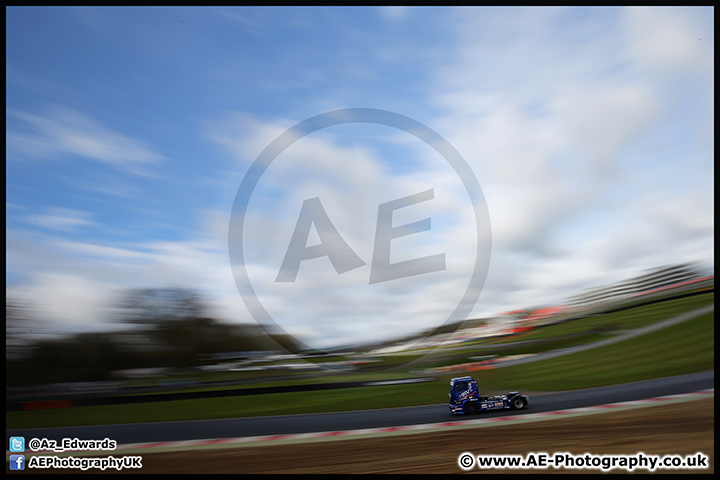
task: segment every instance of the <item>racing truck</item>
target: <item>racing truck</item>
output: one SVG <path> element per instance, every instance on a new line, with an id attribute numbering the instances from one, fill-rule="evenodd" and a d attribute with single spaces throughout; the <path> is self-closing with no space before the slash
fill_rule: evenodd
<path id="1" fill-rule="evenodd" d="M 507 409 L 520 410 L 526 408 L 529 404 L 529 396 L 516 392 L 511 392 L 505 395 L 489 396 L 479 394 L 477 381 L 468 376 L 454 378 L 450 381 L 449 400 L 449 407 L 452 414 L 475 414 L 481 411 L 500 410 Z"/>

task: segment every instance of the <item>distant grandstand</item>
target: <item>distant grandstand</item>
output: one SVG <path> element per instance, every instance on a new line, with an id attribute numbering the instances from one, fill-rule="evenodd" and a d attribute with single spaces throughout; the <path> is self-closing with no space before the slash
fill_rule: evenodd
<path id="1" fill-rule="evenodd" d="M 664 267 L 651 270 L 647 273 L 618 284 L 591 289 L 570 299 L 568 306 L 572 308 L 578 308 L 621 299 L 652 292 L 676 285 L 697 280 L 704 276 L 693 264 L 682 264 L 680 265 Z"/>

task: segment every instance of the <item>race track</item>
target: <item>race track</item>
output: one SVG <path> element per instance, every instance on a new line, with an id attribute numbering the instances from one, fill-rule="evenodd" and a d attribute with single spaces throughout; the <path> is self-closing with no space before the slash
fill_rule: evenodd
<path id="1" fill-rule="evenodd" d="M 661 396 L 687 393 L 714 388 L 714 370 L 703 373 L 637 382 L 627 384 L 530 396 L 530 409 L 519 412 L 507 411 L 486 412 L 473 417 L 451 416 L 446 403 L 423 406 L 348 412 L 196 421 L 172 422 L 37 429 L 24 429 L 6 430 L 6 439 L 12 436 L 22 436 L 26 438 L 45 438 L 59 440 L 63 438 L 96 439 L 111 438 L 120 445 L 139 443 L 246 437 L 337 431 L 437 423 L 455 420 L 460 421 L 498 416 L 519 415 L 594 406 L 612 403 L 632 401 Z M 438 399 L 447 397 L 446 385 L 438 383 Z"/>

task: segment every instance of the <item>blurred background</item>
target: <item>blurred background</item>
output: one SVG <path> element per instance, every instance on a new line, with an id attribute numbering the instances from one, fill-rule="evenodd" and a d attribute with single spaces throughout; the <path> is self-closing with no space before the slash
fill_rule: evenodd
<path id="1" fill-rule="evenodd" d="M 327 211 L 367 265 L 339 286 L 334 271 L 293 292 L 270 290 L 261 298 L 284 323 L 276 332 L 260 328 L 239 295 L 228 257 L 228 225 L 237 189 L 253 161 L 276 136 L 306 118 L 339 108 L 377 108 L 406 115 L 436 130 L 460 152 L 480 182 L 490 216 L 492 248 L 483 290 L 469 317 L 475 336 L 517 329 L 516 320 L 540 318 L 714 276 L 714 9 L 706 8 L 177 8 L 8 7 L 6 19 L 6 387 L 62 385 L 58 389 L 110 390 L 126 379 L 162 378 L 168 384 L 196 383 L 208 372 L 248 371 L 260 365 L 291 370 L 306 364 L 280 356 L 299 349 L 298 340 L 322 347 L 327 371 L 364 363 L 380 351 L 403 351 L 397 342 L 423 338 L 444 322 L 466 284 L 478 231 L 462 214 L 434 225 L 447 236 L 443 249 L 408 243 L 401 252 L 408 258 L 445 251 L 448 259 L 448 277 L 428 277 L 411 289 L 385 285 L 364 296 L 373 243 L 359 231 L 373 232 L 377 205 L 435 185 L 440 213 L 470 207 L 453 174 L 399 135 L 358 139 L 359 134 L 321 136 L 287 159 L 295 170 L 273 169 L 252 225 L 258 244 L 286 248 L 298 211 L 280 210 L 291 191 L 301 201 L 321 193 L 337 200 Z M 259 250 L 250 263 L 258 285 L 278 272 L 277 257 Z M 394 307 L 393 324 L 381 312 Z M 372 352 L 366 359 L 349 357 L 356 352 Z M 344 214 L 357 222 L 345 226 Z"/>

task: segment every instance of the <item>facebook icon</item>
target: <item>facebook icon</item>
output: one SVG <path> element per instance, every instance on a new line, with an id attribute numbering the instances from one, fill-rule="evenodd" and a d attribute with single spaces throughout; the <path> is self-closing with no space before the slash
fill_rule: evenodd
<path id="1" fill-rule="evenodd" d="M 25 466 L 24 468 L 25 460 L 24 455 L 10 455 L 9 465 L 11 470 L 24 470 Z"/>

